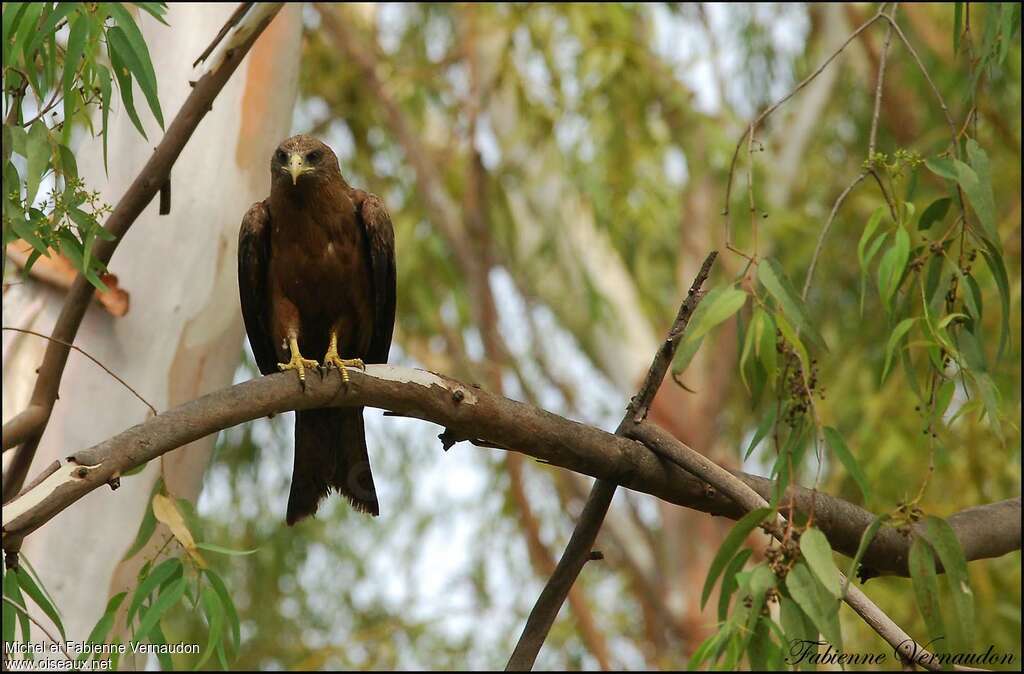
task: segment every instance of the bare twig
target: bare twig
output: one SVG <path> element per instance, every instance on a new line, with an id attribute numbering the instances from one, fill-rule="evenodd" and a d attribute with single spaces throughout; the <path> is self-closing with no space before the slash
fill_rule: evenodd
<path id="1" fill-rule="evenodd" d="M 113 237 L 112 241 L 98 240 L 93 251 L 95 258 L 105 264 L 109 261 L 119 242 L 166 181 L 173 165 L 200 122 L 211 108 L 213 102 L 256 40 L 280 9 L 281 3 L 273 3 L 272 7 L 241 44 L 227 53 L 220 67 L 205 74 L 195 85 L 150 158 L 108 218 L 105 228 Z M 59 385 L 71 349 L 63 343 L 73 343 L 94 291 L 91 283 L 80 274 L 68 294 L 51 336 L 55 340 L 48 345 L 29 404 L 42 407 L 48 420 L 58 395 Z M 4 498 L 9 499 L 21 489 L 46 424 L 45 420 L 36 432 L 21 445 L 4 474 L 3 483 Z"/>
<path id="2" fill-rule="evenodd" d="M 738 140 L 732 156 L 726 184 L 725 205 L 723 211 L 723 215 L 729 216 L 729 203 L 736 162 L 741 147 L 748 134 L 753 134 L 761 123 L 777 109 L 816 78 L 852 41 L 882 16 L 885 6 L 884 2 L 878 12 L 860 26 L 813 72 L 804 79 L 791 91 L 759 114 L 744 131 Z"/>
<path id="3" fill-rule="evenodd" d="M 67 342 L 30 330 L 13 327 L 2 327 L 0 330 L 11 331 L 28 334 L 52 341 L 58 342 L 63 345 L 80 353 L 93 362 L 132 393 L 137 398 L 151 410 L 154 415 L 158 413 L 155 407 L 139 394 L 136 390 L 97 359 L 87 352 L 79 347 Z"/>
<path id="4" fill-rule="evenodd" d="M 825 241 L 839 209 L 849 194 L 866 176 L 872 170 L 864 168 L 840 194 L 834 203 L 829 216 L 819 235 L 807 272 L 801 298 L 806 301 L 816 266 L 822 252 Z M 887 58 L 893 32 L 893 27 L 891 23 L 888 27 L 880 58 L 877 78 L 867 157 L 868 162 L 872 161 L 875 152 L 878 128 Z M 895 13 L 898 3 L 892 7 L 891 14 Z"/>
<path id="5" fill-rule="evenodd" d="M 507 671 L 530 670 L 566 596 L 589 557 L 592 547 L 616 490 L 617 482 L 598 478 L 589 496 L 565 551 L 532 610 L 518 642 L 506 666 Z M 717 252 L 712 252 L 704 262 L 679 310 L 666 339 L 658 351 L 639 391 L 628 404 L 624 417 L 615 434 L 622 436 L 629 427 L 643 420 L 668 369 L 686 326 L 703 295 L 701 289 L 717 256 Z"/>

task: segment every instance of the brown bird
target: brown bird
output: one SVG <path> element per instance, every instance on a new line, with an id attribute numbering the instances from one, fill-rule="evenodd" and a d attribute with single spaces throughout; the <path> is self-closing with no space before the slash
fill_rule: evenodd
<path id="1" fill-rule="evenodd" d="M 311 136 L 299 135 L 284 140 L 271 157 L 271 190 L 269 198 L 252 206 L 243 218 L 239 234 L 238 271 L 241 306 L 250 345 L 262 374 L 294 369 L 304 387 L 308 369 L 318 367 L 318 361 L 303 356 L 322 355 L 323 368 L 337 367 L 348 382 L 348 367 L 362 368 L 365 363 L 386 363 L 392 339 L 396 306 L 396 277 L 393 223 L 378 196 L 350 187 L 341 174 L 337 157 L 329 147 Z M 289 525 L 315 513 L 319 504 L 332 488 L 344 495 L 356 509 L 376 516 L 379 512 L 367 451 L 361 407 L 304 410 L 296 412 L 294 465 L 286 518 Z"/>

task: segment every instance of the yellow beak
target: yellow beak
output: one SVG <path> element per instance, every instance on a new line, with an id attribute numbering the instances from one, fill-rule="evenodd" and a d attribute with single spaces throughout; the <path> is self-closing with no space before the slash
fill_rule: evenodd
<path id="1" fill-rule="evenodd" d="M 297 178 L 310 169 L 305 165 L 303 157 L 299 153 L 294 153 L 290 155 L 287 168 L 287 171 L 291 176 L 293 180 L 293 185 L 297 184 Z"/>

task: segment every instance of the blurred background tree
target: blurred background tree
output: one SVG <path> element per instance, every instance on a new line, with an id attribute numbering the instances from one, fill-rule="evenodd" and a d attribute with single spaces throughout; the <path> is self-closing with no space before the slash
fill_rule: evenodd
<path id="1" fill-rule="evenodd" d="M 293 129 L 322 137 L 336 149 L 349 182 L 383 195 L 395 221 L 399 266 L 399 317 L 393 362 L 434 369 L 612 430 L 706 251 L 725 244 L 725 189 L 733 147 L 752 118 L 811 72 L 875 11 L 865 5 L 603 5 L 450 5 L 306 6 L 300 98 Z M 520 455 L 458 445 L 442 454 L 435 426 L 413 420 L 368 417 L 371 453 L 381 492 L 381 518 L 368 520 L 333 498 L 315 521 L 293 529 L 281 527 L 290 461 L 290 415 L 222 433 L 198 504 L 210 540 L 259 552 L 225 561 L 222 568 L 241 612 L 243 646 L 238 666 L 257 668 L 491 668 L 502 666 L 540 589 L 565 545 L 590 479 L 525 461 Z M 587 566 L 538 659 L 538 668 L 679 668 L 715 626 L 714 600 L 701 612 L 699 591 L 727 524 L 621 489 L 598 543 L 607 561 Z M 999 229 L 1010 279 L 1012 332 L 1006 357 L 991 369 L 1009 425 L 1002 441 L 978 415 L 966 415 L 943 436 L 922 508 L 939 515 L 1020 493 L 1020 306 L 1020 44 L 1017 30 L 1002 65 L 983 70 L 971 95 L 987 6 L 971 5 L 970 46 L 954 53 L 954 7 L 907 4 L 896 14 L 960 126 L 966 121 L 991 160 Z M 845 434 L 873 488 L 866 504 L 847 470 L 826 459 L 823 489 L 882 513 L 915 494 L 929 465 L 921 418 L 902 371 L 878 385 L 889 330 L 884 322 L 860 317 L 857 243 L 872 212 L 883 202 L 876 184 L 864 181 L 839 209 L 807 300 L 814 321 L 833 350 L 819 360 L 819 380 L 828 391 L 817 412 Z M 824 73 L 759 128 L 753 166 L 760 253 L 778 258 L 790 277 L 802 279 L 831 206 L 865 161 L 884 26 L 867 29 Z M 766 475 L 771 459 L 756 452 L 745 464 L 741 456 L 764 412 L 738 376 L 739 332 L 734 320 L 713 331 L 681 380 L 693 394 L 666 380 L 651 416 L 693 447 L 735 466 Z M 949 127 L 907 49 L 894 41 L 884 82 L 876 150 L 935 156 L 949 145 Z M 1020 654 L 1020 556 L 971 563 L 979 633 L 999 651 Z M 880 578 L 868 586 L 875 601 L 912 634 L 926 635 L 906 579 Z M 732 243 L 749 252 L 744 151 L 732 194 Z M 846 651 L 882 651 L 884 645 L 852 612 L 842 609 Z M 924 207 L 944 186 L 922 167 L 899 186 Z M 998 294 L 984 275 L 985 323 L 998 335 Z M 746 260 L 726 252 L 716 276 L 720 283 L 742 273 Z M 180 616 L 180 637 L 201 628 L 190 616 Z M 240 381 L 257 374 L 248 361 L 235 376 Z M 865 317 L 879 311 L 869 296 Z"/>

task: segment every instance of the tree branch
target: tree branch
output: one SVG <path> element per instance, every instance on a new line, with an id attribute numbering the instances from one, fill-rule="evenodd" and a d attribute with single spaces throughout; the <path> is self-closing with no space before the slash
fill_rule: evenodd
<path id="1" fill-rule="evenodd" d="M 746 512 L 726 496 L 638 442 L 482 390 L 427 371 L 385 365 L 368 365 L 366 372 L 350 370 L 351 384 L 345 388 L 337 371 L 307 380 L 305 393 L 293 373 L 273 374 L 216 391 L 153 417 L 97 445 L 71 455 L 56 472 L 3 507 L 3 547 L 37 529 L 83 496 L 135 467 L 203 437 L 247 421 L 292 410 L 334 406 L 371 406 L 446 426 L 456 438 L 479 438 L 498 448 L 523 453 L 541 461 L 618 484 L 702 512 L 737 519 Z M 948 518 L 968 560 L 995 557 L 1020 548 L 1020 497 L 968 509 Z M 815 520 L 837 551 L 853 557 L 861 533 L 874 518 L 870 513 L 840 499 L 819 492 L 815 496 Z M 883 573 L 904 575 L 909 541 L 885 540 L 882 530 L 864 557 L 864 564 Z M 772 492 L 773 481 L 735 471 L 734 475 L 763 496 Z M 810 512 L 811 490 L 794 489 L 790 491 L 798 512 Z"/>
<path id="2" fill-rule="evenodd" d="M 245 39 L 224 53 L 223 62 L 214 70 L 207 72 L 195 85 L 150 158 L 114 209 L 104 227 L 114 237 L 111 241 L 97 240 L 93 250 L 95 258 L 105 264 L 109 261 L 121 239 L 168 179 L 173 165 L 200 122 L 211 109 L 213 102 L 256 40 L 280 9 L 283 3 L 269 3 L 264 12 L 259 13 L 258 22 Z M 57 319 L 30 401 L 30 406 L 39 406 L 46 412 L 43 421 L 25 437 L 4 475 L 3 484 L 4 500 L 9 499 L 17 493 L 23 484 L 37 447 L 58 396 L 59 386 L 70 350 L 66 344 L 72 344 L 94 293 L 92 284 L 79 274 L 66 298 L 61 312 Z M 6 427 L 2 435 L 7 436 Z"/>

